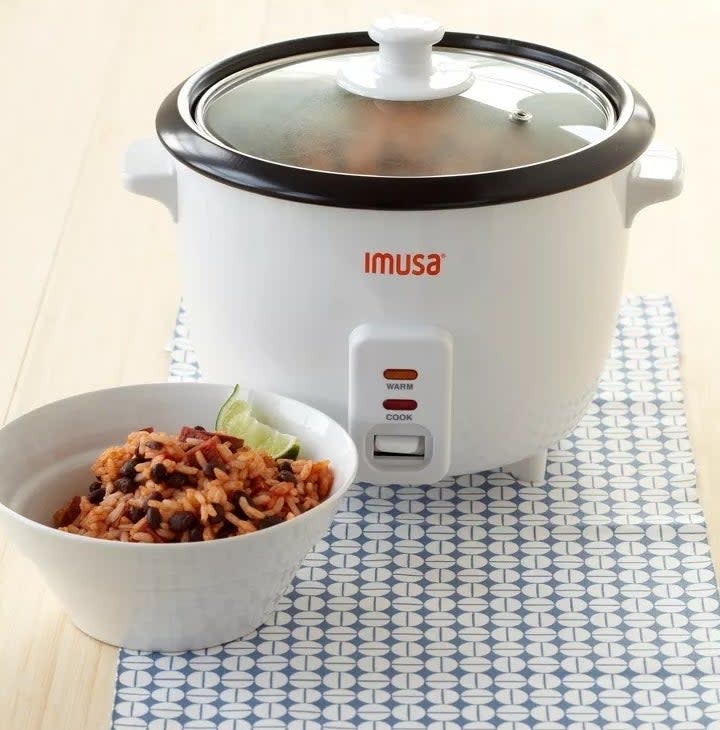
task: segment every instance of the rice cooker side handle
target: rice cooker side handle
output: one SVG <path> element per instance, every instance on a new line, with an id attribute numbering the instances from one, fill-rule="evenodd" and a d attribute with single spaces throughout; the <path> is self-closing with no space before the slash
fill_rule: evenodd
<path id="1" fill-rule="evenodd" d="M 134 193 L 152 198 L 164 204 L 170 212 L 174 221 L 177 221 L 177 191 L 175 166 L 172 158 L 156 137 L 134 141 L 128 148 L 125 154 L 122 170 L 122 178 L 125 188 Z"/>
<path id="2" fill-rule="evenodd" d="M 631 225 L 637 212 L 649 205 L 671 199 L 679 195 L 683 188 L 685 170 L 681 154 L 675 147 L 660 143 L 652 143 L 643 154 L 630 168 L 627 184 L 626 217 L 626 228 Z"/>

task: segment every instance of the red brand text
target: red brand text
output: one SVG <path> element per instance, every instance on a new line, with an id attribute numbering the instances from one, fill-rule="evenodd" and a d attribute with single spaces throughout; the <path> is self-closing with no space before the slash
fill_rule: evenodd
<path id="1" fill-rule="evenodd" d="M 369 274 L 406 276 L 420 276 L 424 275 L 435 276 L 440 273 L 444 255 L 437 253 L 401 253 L 379 252 L 364 252 L 364 273 Z"/>

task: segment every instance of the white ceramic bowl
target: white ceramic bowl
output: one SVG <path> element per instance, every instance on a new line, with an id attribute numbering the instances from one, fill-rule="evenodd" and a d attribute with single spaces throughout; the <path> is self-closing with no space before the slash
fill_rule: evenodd
<path id="1" fill-rule="evenodd" d="M 208 542 L 157 545 L 113 542 L 69 534 L 50 527 L 53 512 L 74 494 L 83 493 L 92 479 L 89 468 L 98 453 L 110 444 L 123 443 L 129 431 L 151 425 L 160 430 L 175 432 L 183 425 L 213 426 L 217 409 L 230 392 L 229 386 L 199 383 L 164 383 L 122 387 L 83 394 L 46 405 L 13 421 L 0 430 L 0 527 L 36 565 L 79 629 L 102 641 L 135 649 L 177 651 L 207 647 L 237 638 L 258 627 L 270 616 L 305 555 L 329 527 L 341 499 L 355 478 L 358 457 L 354 444 L 343 428 L 324 414 L 299 402 L 272 393 L 249 391 L 247 395 L 260 419 L 300 438 L 302 457 L 330 460 L 336 479 L 327 501 L 291 521 L 249 535 Z"/>

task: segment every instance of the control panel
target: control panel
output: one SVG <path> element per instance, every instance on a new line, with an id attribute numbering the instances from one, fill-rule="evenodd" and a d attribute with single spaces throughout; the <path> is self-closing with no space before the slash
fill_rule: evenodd
<path id="1" fill-rule="evenodd" d="M 453 347 L 452 336 L 446 331 L 430 325 L 407 325 L 366 323 L 354 329 L 349 338 L 349 431 L 358 448 L 360 459 L 357 479 L 377 484 L 398 483 L 415 484 L 436 482 L 446 476 L 450 467 L 451 440 L 452 361 Z"/>

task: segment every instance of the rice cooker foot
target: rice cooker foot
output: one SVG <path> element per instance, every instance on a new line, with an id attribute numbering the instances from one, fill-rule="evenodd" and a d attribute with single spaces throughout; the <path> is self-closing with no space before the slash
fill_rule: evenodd
<path id="1" fill-rule="evenodd" d="M 503 467 L 503 470 L 511 474 L 517 479 L 522 482 L 535 483 L 541 483 L 545 481 L 545 476 L 547 453 L 547 449 L 543 449 L 523 459 Z"/>

